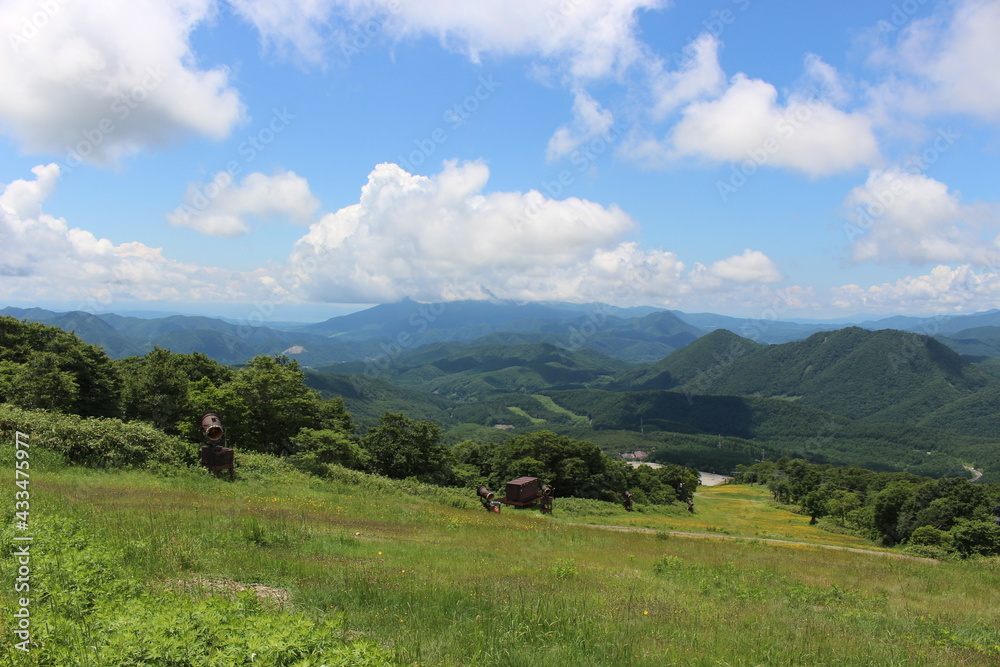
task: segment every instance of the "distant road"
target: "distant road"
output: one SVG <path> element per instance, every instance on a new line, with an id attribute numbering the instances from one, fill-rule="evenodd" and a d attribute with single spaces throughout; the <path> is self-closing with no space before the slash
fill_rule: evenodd
<path id="1" fill-rule="evenodd" d="M 726 483 L 732 477 L 701 471 L 699 470 L 700 486 L 714 486 Z M 629 463 L 632 467 L 636 468 L 640 466 L 647 466 L 653 468 L 662 468 L 663 465 L 651 462 L 646 462 L 630 461 Z"/>
<path id="2" fill-rule="evenodd" d="M 727 483 L 732 477 L 707 472 L 699 471 L 700 483 L 703 486 L 714 486 Z"/>
<path id="3" fill-rule="evenodd" d="M 973 478 L 969 481 L 974 482 L 979 480 L 983 475 L 983 473 L 970 466 L 962 466 L 969 471 L 973 473 Z"/>

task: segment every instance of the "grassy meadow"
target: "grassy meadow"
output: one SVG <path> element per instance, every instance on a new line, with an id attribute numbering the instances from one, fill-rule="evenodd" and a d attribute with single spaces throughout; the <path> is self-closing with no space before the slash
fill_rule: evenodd
<path id="1" fill-rule="evenodd" d="M 470 492 L 388 480 L 344 470 L 328 481 L 310 478 L 264 456 L 245 456 L 237 482 L 218 481 L 199 471 L 162 474 L 84 470 L 33 460 L 31 488 L 31 644 L 27 652 L 14 648 L 17 567 L 13 558 L 13 508 L 5 509 L 0 663 L 16 665 L 550 665 L 1000 665 L 1000 564 L 996 559 L 942 563 L 823 548 L 821 544 L 881 551 L 858 538 L 821 531 L 804 517 L 772 505 L 765 489 L 734 485 L 699 489 L 694 515 L 681 506 L 628 513 L 615 504 L 557 498 L 552 517 L 528 510 L 486 514 Z M 11 473 L 13 456 L 6 448 L 2 460 Z M 575 524 L 604 524 L 618 531 Z"/>

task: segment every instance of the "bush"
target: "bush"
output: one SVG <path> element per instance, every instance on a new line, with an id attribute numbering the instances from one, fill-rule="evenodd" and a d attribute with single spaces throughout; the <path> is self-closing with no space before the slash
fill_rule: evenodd
<path id="1" fill-rule="evenodd" d="M 86 418 L 73 415 L 20 409 L 9 404 L 0 404 L 0 436 L 7 442 L 14 442 L 16 431 L 27 433 L 31 447 L 51 450 L 62 456 L 67 463 L 96 468 L 148 468 L 157 463 L 174 466 L 193 465 L 198 461 L 197 446 L 176 437 L 167 435 L 142 422 L 126 423 L 114 418 Z"/>
<path id="2" fill-rule="evenodd" d="M 951 532 L 953 536 L 956 550 L 964 556 L 993 556 L 1000 555 L 1000 525 L 987 521 L 966 521 L 955 526 Z"/>
<path id="3" fill-rule="evenodd" d="M 950 533 L 930 526 L 922 526 L 914 530 L 909 540 L 909 545 L 920 546 L 931 546 L 940 547 L 946 550 L 950 550 L 954 543 L 954 538 Z"/>

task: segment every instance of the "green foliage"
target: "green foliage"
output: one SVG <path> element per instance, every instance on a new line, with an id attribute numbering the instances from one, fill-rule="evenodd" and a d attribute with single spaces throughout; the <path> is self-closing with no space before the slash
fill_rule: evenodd
<path id="1" fill-rule="evenodd" d="M 967 520 L 959 523 L 951 530 L 954 540 L 954 548 L 965 557 L 976 556 L 993 556 L 1000 555 L 1000 525 L 992 521 L 978 520 Z"/>
<path id="2" fill-rule="evenodd" d="M 84 343 L 74 335 L 57 328 L 0 315 L 0 402 L 8 402 L 20 407 L 53 410 L 87 416 L 119 416 L 119 407 L 116 386 L 118 379 L 112 362 L 100 347 Z"/>
<path id="3" fill-rule="evenodd" d="M 143 357 L 132 357 L 117 363 L 122 378 L 121 391 L 122 409 L 126 419 L 147 421 L 160 430 L 178 432 L 179 423 L 190 414 L 189 399 L 189 378 L 180 363 L 179 356 L 157 347 Z"/>
<path id="4" fill-rule="evenodd" d="M 444 474 L 443 467 L 448 457 L 448 452 L 440 443 L 440 428 L 435 424 L 424 421 L 415 422 L 401 414 L 387 413 L 381 419 L 379 423 L 362 437 L 360 443 L 369 456 L 371 470 L 379 474 L 398 479 L 414 476 L 437 480 Z"/>
<path id="5" fill-rule="evenodd" d="M 815 519 L 830 513 L 837 516 L 841 526 L 852 526 L 860 533 L 881 540 L 889 546 L 902 543 L 932 556 L 956 552 L 962 556 L 1000 555 L 1000 527 L 992 519 L 1000 488 L 973 483 L 964 478 L 945 478 L 933 480 L 906 474 L 873 472 L 859 469 L 810 464 L 802 460 L 782 459 L 776 462 L 765 462 L 741 469 L 738 482 L 766 482 L 776 500 L 785 503 L 801 502 L 802 508 Z"/>
<path id="6" fill-rule="evenodd" d="M 258 599 L 252 590 L 244 591 L 234 598 L 215 595 L 200 597 L 159 586 L 157 591 L 142 585 L 126 567 L 126 556 L 100 539 L 80 521 L 48 514 L 34 523 L 35 540 L 31 546 L 31 644 L 25 652 L 9 648 L 19 665 L 141 665 L 169 667 L 198 667 L 249 664 L 276 667 L 301 667 L 326 665 L 382 667 L 395 664 L 391 653 L 369 639 L 347 639 L 342 616 L 333 614 L 317 619 Z M 17 566 L 8 522 L 1 531 L 8 551 L 0 561 L 0 575 L 13 582 Z"/>
<path id="7" fill-rule="evenodd" d="M 300 451 L 291 458 L 304 461 L 311 456 L 317 462 L 323 464 L 335 464 L 354 469 L 364 469 L 371 463 L 369 452 L 347 433 L 341 431 L 328 429 L 318 430 L 303 427 L 291 440 L 292 445 Z"/>
<path id="8" fill-rule="evenodd" d="M 553 577 L 558 580 L 570 580 L 579 578 L 579 571 L 573 559 L 558 559 L 555 564 L 548 568 Z"/>
<path id="9" fill-rule="evenodd" d="M 111 418 L 87 418 L 50 412 L 23 410 L 8 404 L 0 404 L 0 434 L 8 441 L 13 441 L 15 430 L 30 435 L 30 446 L 55 451 L 69 463 L 91 467 L 149 467 L 159 464 L 174 465 L 188 465 L 197 461 L 196 448 L 191 444 L 176 437 L 167 435 L 146 424 L 137 422 L 127 423 Z"/>

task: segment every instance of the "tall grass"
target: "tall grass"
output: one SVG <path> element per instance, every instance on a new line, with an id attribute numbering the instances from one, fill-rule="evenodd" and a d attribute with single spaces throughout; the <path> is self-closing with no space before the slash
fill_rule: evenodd
<path id="1" fill-rule="evenodd" d="M 470 493 L 338 471 L 328 480 L 315 480 L 277 462 L 261 460 L 248 464 L 234 484 L 193 471 L 169 477 L 142 472 L 115 473 L 56 467 L 32 480 L 39 515 L 37 580 L 44 589 L 32 617 L 44 643 L 27 655 L 6 648 L 13 664 L 103 665 L 308 664 L 527 665 L 991 665 L 1000 663 L 1000 567 L 995 560 L 939 564 L 762 541 L 761 533 L 801 541 L 861 544 L 861 540 L 809 528 L 808 519 L 770 505 L 761 491 L 732 487 L 701 490 L 695 515 L 673 510 L 626 513 L 618 505 L 558 500 L 552 518 L 530 511 L 483 512 Z M 4 608 L 12 608 L 11 566 L 6 557 L 0 567 Z M 621 527 L 648 525 L 648 533 L 612 532 L 569 524 L 604 523 Z M 666 536 L 668 531 L 707 532 L 712 527 L 725 530 L 718 539 Z M 7 612 L 0 623 L 6 641 L 12 634 Z"/>

